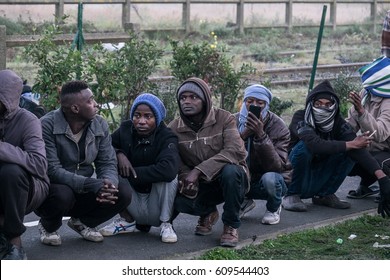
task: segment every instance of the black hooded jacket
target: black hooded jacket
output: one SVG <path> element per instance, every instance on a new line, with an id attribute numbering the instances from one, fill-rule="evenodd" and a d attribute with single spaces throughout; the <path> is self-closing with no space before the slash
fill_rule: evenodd
<path id="1" fill-rule="evenodd" d="M 291 139 L 289 147 L 289 152 L 301 139 L 305 144 L 311 153 L 321 156 L 335 154 L 345 152 L 355 161 L 359 162 L 368 171 L 372 174 L 380 168 L 376 160 L 372 158 L 366 149 L 353 150 L 347 151 L 346 148 L 346 142 L 354 140 L 356 138 L 356 134 L 351 127 L 340 114 L 339 109 L 336 114 L 333 129 L 328 133 L 322 133 L 305 122 L 304 118 L 305 114 L 305 109 L 303 109 L 295 112 L 289 127 L 291 135 Z M 333 96 L 338 105 L 340 101 L 338 96 L 331 85 L 329 81 L 325 80 L 316 86 L 308 95 L 306 99 L 306 107 L 314 99 L 317 94 L 327 93 Z"/>

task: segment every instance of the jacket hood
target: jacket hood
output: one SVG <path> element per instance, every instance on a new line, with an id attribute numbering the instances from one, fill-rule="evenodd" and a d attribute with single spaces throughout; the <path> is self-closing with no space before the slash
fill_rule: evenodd
<path id="1" fill-rule="evenodd" d="M 182 86 L 188 83 L 192 83 L 199 87 L 202 91 L 204 95 L 205 98 L 204 105 L 205 106 L 204 115 L 202 119 L 204 121 L 210 112 L 212 107 L 212 104 L 211 91 L 207 83 L 203 80 L 199 78 L 193 77 L 191 77 L 184 81 L 178 88 L 176 95 L 180 113 L 180 115 L 183 120 L 188 125 L 191 121 L 182 113 L 179 98 L 179 93 Z"/>
<path id="2" fill-rule="evenodd" d="M 310 101 L 314 99 L 316 95 L 323 93 L 329 94 L 334 97 L 337 103 L 340 104 L 340 101 L 338 96 L 336 93 L 328 80 L 325 80 L 312 89 L 307 96 L 306 101 L 306 106 Z"/>
<path id="3" fill-rule="evenodd" d="M 0 100 L 4 105 L 6 109 L 5 117 L 14 111 L 19 107 L 19 103 L 20 95 L 22 91 L 23 87 L 23 83 L 22 79 L 11 70 L 0 70 Z"/>

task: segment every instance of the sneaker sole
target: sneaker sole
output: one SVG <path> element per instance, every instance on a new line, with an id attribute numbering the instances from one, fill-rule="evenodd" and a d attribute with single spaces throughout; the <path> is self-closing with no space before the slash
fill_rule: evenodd
<path id="1" fill-rule="evenodd" d="M 195 235 L 202 236 L 207 236 L 212 234 L 212 230 L 208 231 L 210 232 L 205 232 L 195 231 Z"/>
<path id="2" fill-rule="evenodd" d="M 48 240 L 50 241 L 41 240 L 41 243 L 45 245 L 54 246 L 59 246 L 63 243 L 62 242 L 61 240 Z"/>
<path id="3" fill-rule="evenodd" d="M 177 237 L 175 238 L 163 238 L 160 240 L 164 243 L 176 243 L 177 241 Z"/>
<path id="4" fill-rule="evenodd" d="M 307 212 L 307 206 L 303 207 L 304 206 L 298 207 L 287 207 L 283 205 L 282 204 L 282 208 L 285 210 L 295 212 Z"/>
<path id="5" fill-rule="evenodd" d="M 263 221 L 262 219 L 262 224 L 269 225 L 274 225 L 279 223 L 280 222 L 280 218 L 279 220 L 271 222 L 267 221 Z"/>
<path id="6" fill-rule="evenodd" d="M 132 229 L 130 230 L 121 230 L 114 233 L 110 231 L 106 231 L 101 229 L 100 231 L 99 229 L 100 234 L 107 237 L 108 236 L 115 236 L 115 235 L 131 233 L 135 231 L 135 225 L 130 227 Z"/>
<path id="7" fill-rule="evenodd" d="M 236 242 L 230 242 L 224 241 L 226 242 L 220 242 L 220 245 L 223 247 L 236 247 L 238 243 Z"/>
<path id="8" fill-rule="evenodd" d="M 89 241 L 98 243 L 96 242 L 102 242 L 104 239 L 103 235 L 100 239 L 100 237 L 87 237 L 83 236 L 80 232 L 75 229 L 72 223 L 69 222 L 70 220 L 68 221 L 67 225 L 73 230 L 86 240 Z"/>

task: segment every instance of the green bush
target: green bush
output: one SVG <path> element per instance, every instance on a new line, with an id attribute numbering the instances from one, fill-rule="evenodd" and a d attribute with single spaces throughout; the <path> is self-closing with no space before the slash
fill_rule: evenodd
<path id="1" fill-rule="evenodd" d="M 351 77 L 351 73 L 345 73 L 341 72 L 337 77 L 337 79 L 331 82 L 332 85 L 335 91 L 338 95 L 340 99 L 340 110 L 342 117 L 346 117 L 348 113 L 348 109 L 352 106 L 351 105 L 348 101 L 348 96 L 350 91 L 355 91 L 359 92 L 361 88 L 361 84 L 357 78 L 352 76 Z"/>

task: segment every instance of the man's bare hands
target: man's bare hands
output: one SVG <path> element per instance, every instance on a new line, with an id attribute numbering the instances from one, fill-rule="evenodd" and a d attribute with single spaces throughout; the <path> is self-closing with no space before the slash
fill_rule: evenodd
<path id="1" fill-rule="evenodd" d="M 360 95 L 358 93 L 354 92 L 350 92 L 349 95 L 349 102 L 352 103 L 359 116 L 363 115 L 365 111 L 365 110 L 361 102 L 362 101 Z"/>
<path id="2" fill-rule="evenodd" d="M 347 148 L 347 150 L 355 149 L 359 149 L 366 148 L 370 146 L 373 140 L 373 139 L 372 135 L 371 137 L 369 136 L 370 132 L 368 131 L 367 131 L 362 134 L 363 135 L 358 136 L 352 141 L 346 142 Z"/>
<path id="3" fill-rule="evenodd" d="M 104 184 L 102 188 L 98 191 L 97 195 L 96 200 L 101 203 L 111 204 L 115 204 L 118 199 L 117 193 L 120 191 L 110 182 L 106 179 L 104 179 Z"/>
<path id="4" fill-rule="evenodd" d="M 261 138 L 264 134 L 264 126 L 261 115 L 258 119 L 252 112 L 248 112 L 245 129 L 244 130 L 241 135 L 242 136 L 241 138 L 245 140 L 250 136 L 254 135 L 256 137 Z"/>

